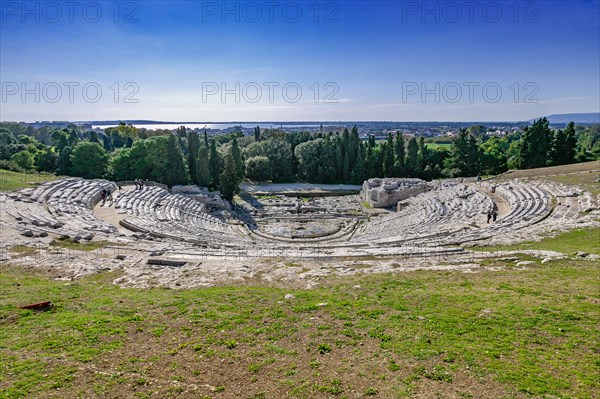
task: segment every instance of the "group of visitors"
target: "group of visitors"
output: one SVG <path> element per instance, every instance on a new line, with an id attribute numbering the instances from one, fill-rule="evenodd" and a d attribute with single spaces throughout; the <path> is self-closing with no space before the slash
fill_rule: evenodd
<path id="1" fill-rule="evenodd" d="M 136 190 L 142 190 L 145 184 L 146 185 L 147 185 L 147 181 L 145 182 L 141 179 L 135 179 L 134 183 L 136 188 Z"/>
<path id="2" fill-rule="evenodd" d="M 109 206 L 112 206 L 113 204 L 113 199 L 112 192 L 108 189 L 103 189 L 101 192 L 101 196 L 102 206 L 106 203 L 107 199 L 110 203 Z"/>
<path id="3" fill-rule="evenodd" d="M 489 224 L 491 219 L 494 222 L 496 222 L 498 214 L 499 213 L 495 210 L 491 211 L 488 211 L 487 216 L 487 223 Z"/>

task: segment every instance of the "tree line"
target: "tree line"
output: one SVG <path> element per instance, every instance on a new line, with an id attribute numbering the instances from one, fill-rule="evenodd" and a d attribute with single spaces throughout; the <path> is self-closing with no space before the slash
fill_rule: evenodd
<path id="1" fill-rule="evenodd" d="M 522 132 L 501 137 L 487 137 L 485 127 L 476 125 L 459 131 L 449 145 L 428 143 L 424 137 L 405 138 L 402 133 L 388 134 L 385 140 L 376 140 L 373 135 L 361 140 L 356 126 L 338 133 L 285 132 L 277 129 L 265 130 L 256 127 L 251 135 L 246 136 L 240 131 L 219 135 L 199 134 L 182 126 L 174 131 L 150 131 L 123 124 L 100 131 L 81 131 L 74 124 L 62 129 L 33 128 L 4 123 L 0 124 L 0 167 L 24 170 L 35 170 L 87 178 L 105 178 L 116 180 L 148 179 L 172 186 L 178 184 L 194 184 L 219 191 L 229 200 L 235 195 L 242 180 L 284 182 L 302 181 L 318 183 L 343 183 L 360 184 L 370 177 L 417 177 L 429 180 L 444 177 L 462 177 L 499 174 L 509 169 L 523 169 L 564 164 L 600 158 L 600 126 L 582 127 L 570 123 L 565 129 L 552 130 L 547 120 L 543 118 L 524 128 Z"/>

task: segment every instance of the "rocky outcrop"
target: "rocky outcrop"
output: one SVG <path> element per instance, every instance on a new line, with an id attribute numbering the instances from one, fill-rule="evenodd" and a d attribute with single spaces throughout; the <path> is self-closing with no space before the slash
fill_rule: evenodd
<path id="1" fill-rule="evenodd" d="M 420 179 L 396 178 L 373 178 L 364 182 L 361 193 L 362 199 L 375 208 L 395 207 L 399 201 L 401 201 L 429 190 L 427 183 Z"/>
<path id="2" fill-rule="evenodd" d="M 228 202 L 224 200 L 216 193 L 210 193 L 207 188 L 194 185 L 189 185 L 185 186 L 181 185 L 176 185 L 170 190 L 172 194 L 179 194 L 193 198 L 197 201 L 206 205 L 206 206 L 218 209 L 223 209 L 230 210 L 231 206 Z"/>

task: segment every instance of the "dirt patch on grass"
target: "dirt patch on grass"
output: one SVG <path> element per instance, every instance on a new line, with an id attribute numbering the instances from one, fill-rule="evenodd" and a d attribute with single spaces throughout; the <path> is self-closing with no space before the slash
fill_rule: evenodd
<path id="1" fill-rule="evenodd" d="M 50 273 L 0 266 L 0 318 L 3 322 L 0 366 L 5 371 L 0 386 L 0 394 L 8 397 L 231 398 L 320 398 L 342 397 L 419 398 L 528 398 L 532 395 L 590 397 L 599 384 L 591 371 L 595 360 L 597 315 L 597 285 L 591 277 L 598 271 L 591 260 L 568 260 L 561 263 L 533 264 L 523 270 L 514 269 L 468 274 L 453 270 L 408 272 L 400 275 L 342 276 L 326 280 L 321 288 L 313 290 L 248 286 L 188 290 L 152 289 L 121 289 L 111 284 L 118 272 L 96 274 L 73 282 L 49 281 Z M 43 298 L 52 300 L 56 307 L 46 313 L 18 310 L 15 305 Z"/>

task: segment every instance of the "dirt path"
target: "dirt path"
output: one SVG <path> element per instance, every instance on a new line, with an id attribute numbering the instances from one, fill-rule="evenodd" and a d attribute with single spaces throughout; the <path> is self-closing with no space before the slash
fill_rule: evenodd
<path id="1" fill-rule="evenodd" d="M 120 225 L 119 222 L 124 219 L 128 215 L 125 213 L 118 213 L 119 210 L 115 208 L 118 191 L 112 194 L 115 199 L 112 205 L 107 201 L 103 206 L 101 201 L 95 206 L 94 210 L 94 214 L 97 218 L 113 225 L 118 229 L 119 233 L 131 235 L 133 232 Z M 121 192 L 130 191 L 134 189 L 133 186 L 123 186 Z"/>
<path id="2" fill-rule="evenodd" d="M 510 212 L 510 207 L 508 203 L 502 197 L 497 194 L 487 190 L 482 190 L 486 193 L 485 194 L 489 196 L 495 204 L 498 212 L 498 220 L 500 220 Z"/>

